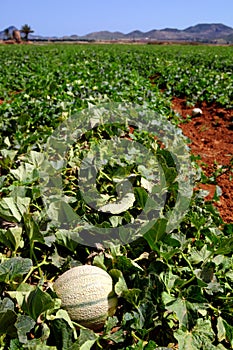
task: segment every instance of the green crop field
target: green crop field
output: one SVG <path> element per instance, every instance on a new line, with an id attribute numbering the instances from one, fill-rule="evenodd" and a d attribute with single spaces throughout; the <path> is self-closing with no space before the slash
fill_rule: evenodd
<path id="1" fill-rule="evenodd" d="M 177 125 L 183 122 L 181 116 L 170 107 L 173 96 L 185 98 L 190 106 L 203 101 L 229 109 L 233 107 L 233 46 L 150 45 L 51 44 L 47 45 L 0 45 L 0 311 L 0 349 L 79 349 L 84 350 L 111 349 L 120 350 L 143 349 L 147 350 L 164 349 L 194 350 L 233 349 L 233 224 L 224 222 L 211 202 L 205 202 L 203 191 L 190 191 L 182 170 L 188 155 L 191 167 L 187 168 L 194 185 L 204 178 L 194 156 L 189 154 L 185 139 Z M 87 263 L 100 267 L 112 276 L 119 305 L 114 316 L 108 318 L 103 329 L 98 332 L 81 326 L 69 318 L 53 288 L 53 282 L 67 269 Z M 95 204 L 103 207 L 107 202 L 110 209 L 119 194 L 116 181 L 123 182 L 126 177 L 134 180 L 131 188 L 133 200 L 124 210 L 104 213 L 93 209 L 90 196 L 83 197 L 77 173 L 82 165 L 86 189 L 92 191 L 90 163 L 94 160 L 94 151 L 98 148 L 98 159 L 107 161 L 96 172 L 96 187 L 99 196 Z M 91 236 L 87 238 L 81 229 L 92 226 L 102 230 L 123 227 L 135 222 L 142 211 L 146 212 L 149 223 L 141 230 L 119 230 L 122 241 L 95 234 L 96 244 L 87 244 Z M 61 154 L 49 153 L 51 144 L 54 151 L 63 149 L 64 140 L 74 137 L 67 134 L 69 120 L 76 114 L 77 129 L 85 128 L 82 135 Z M 64 207 L 57 209 L 55 186 L 52 192 L 48 211 L 43 196 L 52 181 L 61 184 L 65 200 Z M 111 139 L 128 142 L 131 153 L 137 157 L 114 154 L 115 148 L 109 149 Z M 121 113 L 127 111 L 139 124 L 130 125 L 119 122 Z M 90 124 L 97 118 L 103 118 L 102 124 L 85 129 L 90 110 Z M 81 221 L 76 227 L 68 225 L 76 212 Z M 106 108 L 117 119 L 105 124 Z M 150 167 L 158 177 L 163 173 L 159 181 L 153 183 Z M 141 155 L 148 152 L 157 160 L 153 162 Z M 171 142 L 175 155 L 171 156 L 166 142 Z M 153 134 L 150 124 L 152 120 L 158 132 Z M 60 170 L 60 181 L 51 173 Z M 45 161 L 49 156 L 53 169 Z M 158 139 L 165 132 L 169 138 Z M 183 215 L 176 208 L 176 202 Z"/>

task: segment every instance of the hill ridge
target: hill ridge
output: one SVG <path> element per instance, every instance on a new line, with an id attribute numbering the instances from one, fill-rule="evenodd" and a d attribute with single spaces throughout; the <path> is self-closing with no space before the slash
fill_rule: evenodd
<path id="1" fill-rule="evenodd" d="M 120 40 L 136 40 L 157 41 L 155 40 L 164 41 L 189 41 L 212 42 L 224 41 L 227 42 L 233 37 L 233 28 L 225 25 L 221 23 L 200 23 L 183 29 L 171 28 L 167 27 L 163 29 L 153 29 L 147 32 L 143 32 L 137 29 L 125 34 L 119 31 L 112 32 L 107 30 L 96 31 L 80 36 L 76 34 L 66 35 L 61 37 L 51 36 L 29 35 L 29 40 L 47 40 L 51 39 L 56 40 L 103 40 L 113 41 Z M 0 40 L 5 40 L 5 32 L 8 28 L 10 32 L 16 27 L 12 25 L 0 32 Z"/>

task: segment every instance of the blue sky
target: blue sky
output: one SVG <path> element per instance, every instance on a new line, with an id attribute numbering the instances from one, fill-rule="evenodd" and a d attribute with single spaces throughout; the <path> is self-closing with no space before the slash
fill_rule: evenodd
<path id="1" fill-rule="evenodd" d="M 141 0 L 37 0 L 33 1 L 29 0 L 19 0 L 2 1 L 0 5 L 0 31 L 11 25 L 14 25 L 19 28 L 24 24 L 30 25 L 37 35 L 59 36 L 76 34 L 81 35 L 100 30 L 119 31 L 126 33 L 137 29 L 145 32 L 154 29 L 161 29 L 167 27 L 182 29 L 200 23 L 222 23 L 233 28 L 233 0 Z"/>

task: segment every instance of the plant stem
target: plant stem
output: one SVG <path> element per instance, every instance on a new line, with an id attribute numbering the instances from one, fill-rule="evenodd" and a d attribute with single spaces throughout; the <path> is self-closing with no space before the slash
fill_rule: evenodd
<path id="1" fill-rule="evenodd" d="M 40 277 L 44 277 L 42 276 L 42 272 L 40 268 L 40 267 L 44 265 L 48 265 L 50 263 L 46 262 L 46 258 L 45 256 L 42 262 L 37 264 L 37 266 L 32 266 L 30 270 L 24 279 L 22 283 L 26 283 L 27 280 L 34 271 L 38 269 L 40 272 Z"/>

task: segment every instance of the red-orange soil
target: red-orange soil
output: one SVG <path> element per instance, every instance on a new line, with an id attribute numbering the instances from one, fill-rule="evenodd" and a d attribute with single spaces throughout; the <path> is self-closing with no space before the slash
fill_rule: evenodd
<path id="1" fill-rule="evenodd" d="M 216 177 L 216 184 L 201 184 L 200 187 L 209 191 L 209 195 L 205 199 L 210 200 L 213 198 L 217 184 L 221 188 L 222 194 L 218 201 L 214 202 L 214 204 L 218 209 L 223 220 L 228 223 L 233 223 L 233 166 L 230 168 L 230 162 L 233 157 L 233 109 L 225 109 L 213 104 L 202 103 L 192 107 L 187 106 L 185 99 L 177 98 L 173 98 L 172 105 L 173 110 L 179 113 L 184 119 L 188 118 L 187 123 L 181 123 L 180 126 L 184 135 L 190 139 L 190 146 L 192 154 L 201 156 L 199 163 L 202 168 L 205 175 L 210 177 L 222 166 L 228 166 L 229 168 L 224 169 L 224 173 Z M 203 114 L 195 117 L 189 118 L 192 114 L 193 107 L 198 107 L 202 109 Z"/>

